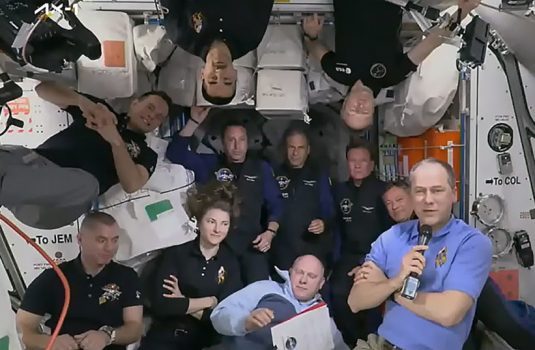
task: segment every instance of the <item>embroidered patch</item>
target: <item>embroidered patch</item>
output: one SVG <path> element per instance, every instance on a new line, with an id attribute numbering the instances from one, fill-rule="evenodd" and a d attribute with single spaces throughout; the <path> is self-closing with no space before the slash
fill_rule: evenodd
<path id="1" fill-rule="evenodd" d="M 216 177 L 216 179 L 220 182 L 232 182 L 234 179 L 234 175 L 230 169 L 226 168 L 221 168 L 215 173 Z"/>
<path id="2" fill-rule="evenodd" d="M 122 293 L 118 285 L 114 283 L 109 283 L 101 289 L 105 292 L 99 297 L 99 304 L 101 305 L 109 301 L 114 301 L 118 300 L 118 299 Z"/>
<path id="3" fill-rule="evenodd" d="M 447 261 L 447 247 L 443 247 L 438 253 L 435 259 L 435 266 L 436 268 L 440 267 L 446 263 Z"/>
<path id="4" fill-rule="evenodd" d="M 136 158 L 140 155 L 141 151 L 139 145 L 136 143 L 132 141 L 125 143 L 128 152 L 132 158 Z"/>
<path id="5" fill-rule="evenodd" d="M 315 180 L 303 180 L 303 184 L 306 186 L 315 187 L 313 186 L 317 183 L 316 182 Z"/>
<path id="6" fill-rule="evenodd" d="M 386 66 L 384 64 L 380 63 L 374 63 L 370 69 L 370 74 L 373 78 L 378 79 L 380 79 L 386 76 L 387 72 Z"/>
<path id="7" fill-rule="evenodd" d="M 373 212 L 375 208 L 376 207 L 373 207 L 361 206 L 362 211 L 365 213 L 373 213 Z"/>
<path id="8" fill-rule="evenodd" d="M 194 30 L 196 33 L 200 33 L 201 32 L 203 27 L 204 17 L 202 13 L 201 12 L 197 12 L 193 14 L 191 18 L 192 22 L 192 26 Z"/>
<path id="9" fill-rule="evenodd" d="M 344 198 L 340 203 L 340 208 L 342 212 L 342 213 L 346 215 L 351 213 L 352 208 L 353 204 L 350 199 L 346 198 Z"/>
<path id="10" fill-rule="evenodd" d="M 284 176 L 278 176 L 277 175 L 276 180 L 278 183 L 280 190 L 283 191 L 283 190 L 287 189 L 288 186 L 291 180 L 288 177 Z"/>
<path id="11" fill-rule="evenodd" d="M 251 182 L 255 182 L 257 180 L 258 176 L 244 175 L 245 180 Z"/>
<path id="12" fill-rule="evenodd" d="M 344 73 L 345 74 L 350 75 L 352 72 L 351 68 L 346 64 L 344 63 L 337 62 L 335 67 L 335 71 L 340 73 Z"/>
<path id="13" fill-rule="evenodd" d="M 218 277 L 217 275 L 218 285 L 224 283 L 226 276 L 226 271 L 224 267 L 222 265 L 218 271 Z"/>

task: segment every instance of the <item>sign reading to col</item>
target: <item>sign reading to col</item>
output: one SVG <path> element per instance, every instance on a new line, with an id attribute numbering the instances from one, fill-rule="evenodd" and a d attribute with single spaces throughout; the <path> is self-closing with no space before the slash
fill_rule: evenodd
<path id="1" fill-rule="evenodd" d="M 494 177 L 486 180 L 485 181 L 486 184 L 502 186 L 503 185 L 521 185 L 521 182 L 518 176 L 509 176 L 507 177 L 502 178 L 498 177 Z"/>

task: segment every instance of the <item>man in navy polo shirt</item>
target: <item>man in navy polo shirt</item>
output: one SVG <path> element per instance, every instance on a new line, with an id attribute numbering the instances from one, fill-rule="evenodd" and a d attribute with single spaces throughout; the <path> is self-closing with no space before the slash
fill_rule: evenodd
<path id="1" fill-rule="evenodd" d="M 80 245 L 80 253 L 77 258 L 60 264 L 59 267 L 64 274 L 71 289 L 71 299 L 65 320 L 56 339 L 53 350 L 125 350 L 128 345 L 136 342 L 141 338 L 143 327 L 142 319 L 143 309 L 139 278 L 133 269 L 112 261 L 118 249 L 119 227 L 114 218 L 108 214 L 100 212 L 92 212 L 85 217 L 81 225 L 78 241 Z M 22 335 L 22 341 L 27 349 L 46 349 L 52 331 L 57 327 L 65 298 L 63 285 L 53 269 L 46 269 L 28 286 L 17 314 L 17 326 Z M 42 332 L 41 322 L 46 315 L 50 315 L 44 325 L 50 329 L 50 333 Z"/>
<path id="2" fill-rule="evenodd" d="M 370 334 L 367 342 L 358 341 L 356 349 L 461 350 L 469 334 L 475 312 L 476 302 L 490 271 L 492 260 L 492 246 L 490 240 L 478 230 L 451 216 L 452 207 L 456 200 L 455 177 L 453 170 L 448 164 L 434 159 L 425 159 L 414 166 L 410 175 L 411 194 L 415 213 L 419 220 L 413 220 L 396 225 L 384 233 L 373 243 L 371 251 L 366 260 L 385 274 L 371 280 L 362 280 L 354 284 L 347 302 L 353 312 L 376 307 L 388 299 L 383 322 L 378 331 L 378 335 Z M 411 272 L 418 274 L 421 282 L 416 298 L 411 301 L 401 296 L 400 291 L 404 281 Z M 419 225 L 431 225 L 433 234 L 428 246 L 417 246 Z"/>
<path id="3" fill-rule="evenodd" d="M 172 101 L 164 92 L 152 91 L 142 95 L 131 102 L 128 112 L 123 114 L 117 113 L 103 100 L 87 94 L 83 94 L 53 82 L 42 82 L 34 88 L 39 97 L 62 108 L 72 117 L 73 121 L 69 126 L 49 138 L 34 150 L 19 146 L 0 145 L 0 205 L 9 209 L 18 220 L 31 227 L 42 229 L 56 229 L 70 224 L 91 208 L 92 202 L 118 182 L 127 193 L 136 192 L 144 186 L 154 171 L 157 161 L 157 154 L 149 148 L 145 140 L 145 134 L 154 131 L 167 118 Z"/>

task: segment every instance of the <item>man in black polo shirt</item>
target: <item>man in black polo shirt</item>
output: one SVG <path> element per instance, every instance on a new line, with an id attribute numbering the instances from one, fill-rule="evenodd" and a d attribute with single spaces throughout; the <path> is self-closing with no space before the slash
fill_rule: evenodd
<path id="1" fill-rule="evenodd" d="M 376 178 L 374 173 L 375 163 L 373 155 L 374 153 L 369 144 L 360 140 L 350 142 L 346 152 L 349 174 L 349 180 L 336 185 L 334 191 L 335 204 L 337 205 L 338 229 L 340 235 L 341 247 L 340 255 L 335 264 L 331 278 L 332 297 L 334 318 L 347 344 L 354 346 L 359 338 L 365 339 L 368 334 L 376 331 L 381 322 L 378 309 L 368 310 L 363 313 L 353 314 L 349 308 L 347 301 L 348 296 L 353 284 L 353 278 L 350 273 L 354 267 L 361 264 L 366 255 L 370 251 L 371 245 L 384 231 L 391 227 L 392 223 L 383 200 L 383 195 L 386 189 L 386 184 Z"/>
<path id="2" fill-rule="evenodd" d="M 145 134 L 158 128 L 168 115 L 171 99 L 163 92 L 150 92 L 132 101 L 127 114 L 117 114 L 102 100 L 50 82 L 38 84 L 36 91 L 40 97 L 62 108 L 72 116 L 74 123 L 47 140 L 35 150 L 30 150 L 23 147 L 0 146 L 0 204 L 8 208 L 20 221 L 29 226 L 41 229 L 54 229 L 68 225 L 90 209 L 94 200 L 115 184 L 120 183 L 123 189 L 129 193 L 135 192 L 144 186 L 155 169 L 158 155 L 145 143 Z"/>
<path id="3" fill-rule="evenodd" d="M 107 214 L 99 212 L 94 212 L 87 215 L 82 223 L 78 237 L 80 248 L 80 254 L 76 259 L 60 264 L 60 268 L 65 275 L 71 289 L 71 301 L 65 320 L 55 344 L 53 350 L 73 350 L 77 349 L 90 350 L 124 350 L 128 344 L 137 342 L 142 334 L 142 302 L 139 278 L 133 269 L 118 264 L 112 261 L 118 249 L 119 228 L 114 218 Z M 51 268 L 43 272 L 28 286 L 17 314 L 17 327 L 22 333 L 22 340 L 27 349 L 45 349 L 51 337 L 40 331 L 40 323 L 45 315 L 51 315 L 44 325 L 53 331 L 57 325 L 64 302 L 64 290 L 59 278 Z"/>
<path id="4" fill-rule="evenodd" d="M 274 0 L 163 0 L 161 5 L 169 9 L 165 24 L 168 35 L 181 48 L 201 58 L 206 62 L 201 73 L 203 82 L 202 87 L 203 97 L 212 104 L 221 105 L 230 103 L 234 97 L 236 89 L 237 72 L 233 65 L 233 61 L 256 49 L 263 37 L 268 25 Z"/>
<path id="5" fill-rule="evenodd" d="M 382 88 L 396 85 L 405 79 L 432 51 L 443 43 L 451 34 L 447 29 L 433 28 L 427 37 L 405 54 L 400 39 L 402 19 L 402 8 L 385 0 L 334 0 L 335 20 L 336 27 L 335 40 L 336 53 L 326 48 L 318 39 L 324 21 L 317 15 L 307 17 L 303 23 L 306 47 L 312 57 L 321 62 L 324 72 L 334 80 L 351 88 L 343 104 L 341 115 L 348 127 L 358 130 L 365 129 L 373 123 L 374 107 L 374 99 Z M 461 19 L 465 18 L 470 12 L 479 5 L 480 0 L 458 0 L 459 6 L 462 10 Z"/>

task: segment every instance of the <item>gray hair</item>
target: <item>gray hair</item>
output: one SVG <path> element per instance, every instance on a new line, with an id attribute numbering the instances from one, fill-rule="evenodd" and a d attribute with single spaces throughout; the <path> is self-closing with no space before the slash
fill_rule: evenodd
<path id="1" fill-rule="evenodd" d="M 410 172 L 409 177 L 409 181 L 412 188 L 413 182 L 413 175 L 418 168 L 424 165 L 431 164 L 435 164 L 441 166 L 447 173 L 449 187 L 450 186 L 453 190 L 456 186 L 456 178 L 454 170 L 452 166 L 448 163 L 438 159 L 434 158 L 427 158 L 420 161 L 413 166 Z"/>

